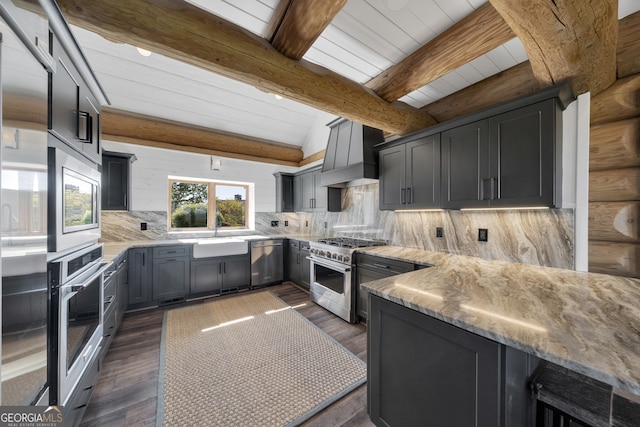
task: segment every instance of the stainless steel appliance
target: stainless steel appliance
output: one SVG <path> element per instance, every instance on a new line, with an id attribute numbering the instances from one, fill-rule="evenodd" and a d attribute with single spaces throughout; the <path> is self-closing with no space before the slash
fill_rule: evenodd
<path id="1" fill-rule="evenodd" d="M 48 246 L 49 252 L 61 253 L 97 242 L 100 237 L 100 188 L 101 176 L 97 166 L 72 154 L 72 150 L 59 143 L 55 137 L 49 136 L 51 146 L 48 148 L 49 196 L 48 225 L 49 233 Z"/>
<path id="2" fill-rule="evenodd" d="M 251 287 L 256 287 L 283 281 L 284 276 L 283 271 L 283 241 L 280 239 L 275 239 L 271 240 L 261 240 L 251 242 Z"/>
<path id="3" fill-rule="evenodd" d="M 54 321 L 50 322 L 50 334 L 51 340 L 49 345 L 51 368 L 49 373 L 50 397 L 50 404 L 64 405 L 72 390 L 94 358 L 98 356 L 103 334 L 103 274 L 110 265 L 103 262 L 103 244 L 95 244 L 51 261 L 48 266 L 49 285 L 51 294 L 51 317 Z"/>
<path id="4" fill-rule="evenodd" d="M 1 390 L 0 406 L 48 404 L 47 385 L 47 333 L 48 311 L 47 260 L 47 149 L 48 70 L 53 61 L 47 53 L 48 23 L 46 16 L 37 12 L 38 4 L 3 0 L 0 4 L 0 70 L 2 111 L 1 132 L 1 191 L 0 195 L 2 296 Z"/>
<path id="5" fill-rule="evenodd" d="M 356 316 L 356 292 L 352 275 L 353 267 L 353 253 L 357 248 L 386 245 L 387 241 L 337 237 L 335 238 L 324 238 L 309 242 L 311 267 L 310 290 L 311 300 L 324 307 L 338 316 L 349 322 L 355 322 Z"/>

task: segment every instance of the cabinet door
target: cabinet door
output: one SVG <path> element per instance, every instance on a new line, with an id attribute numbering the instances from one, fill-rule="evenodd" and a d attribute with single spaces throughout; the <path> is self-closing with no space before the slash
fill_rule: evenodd
<path id="1" fill-rule="evenodd" d="M 118 327 L 128 304 L 128 263 L 126 259 L 120 262 L 117 266 L 116 275 L 116 299 L 117 303 L 116 324 L 116 328 Z"/>
<path id="2" fill-rule="evenodd" d="M 408 208 L 436 208 L 440 207 L 441 200 L 440 196 L 441 192 L 440 173 L 440 135 L 437 134 L 406 143 L 406 188 L 405 200 Z"/>
<path id="3" fill-rule="evenodd" d="M 328 204 L 329 188 L 320 185 L 320 176 L 321 170 L 319 169 L 312 172 L 311 174 L 313 178 L 313 211 L 320 212 L 326 212 L 328 209 Z"/>
<path id="4" fill-rule="evenodd" d="M 294 212 L 294 178 L 293 174 L 277 173 L 275 174 L 276 184 L 276 212 Z"/>
<path id="5" fill-rule="evenodd" d="M 373 295 L 369 295 L 370 308 L 368 326 L 369 349 L 368 358 L 368 386 L 369 412 L 372 420 L 376 425 L 397 426 L 421 425 L 444 426 L 499 426 L 501 422 L 501 410 L 500 361 L 503 356 L 503 347 L 497 343 Z"/>
<path id="6" fill-rule="evenodd" d="M 151 250 L 146 248 L 137 248 L 128 250 L 128 303 L 131 307 L 131 305 L 146 303 L 151 301 L 152 270 L 151 257 Z"/>
<path id="7" fill-rule="evenodd" d="M 303 204 L 302 183 L 302 179 L 301 175 L 294 175 L 293 180 L 293 208 L 295 212 L 303 212 Z"/>
<path id="8" fill-rule="evenodd" d="M 405 186 L 405 145 L 401 145 L 381 150 L 379 154 L 379 200 L 380 210 L 390 210 L 404 208 L 404 203 L 403 190 Z"/>
<path id="9" fill-rule="evenodd" d="M 289 280 L 299 285 L 301 284 L 301 258 L 299 250 L 299 241 L 290 239 L 289 240 L 287 252 L 287 270 L 288 280 Z"/>
<path id="10" fill-rule="evenodd" d="M 102 196 L 102 210 L 128 210 L 128 193 L 129 171 L 129 159 L 124 157 L 103 155 L 102 158 L 102 186 L 101 190 Z"/>
<path id="11" fill-rule="evenodd" d="M 489 143 L 488 126 L 488 120 L 481 120 L 441 133 L 442 143 L 442 199 L 444 208 L 482 207 L 488 206 L 489 200 L 495 189 L 490 187 L 490 182 L 486 182 L 486 186 L 481 186 L 481 177 L 485 175 L 488 168 Z"/>
<path id="12" fill-rule="evenodd" d="M 82 144 L 82 150 L 84 155 L 96 163 L 101 164 L 102 160 L 101 134 L 100 123 L 101 118 L 100 111 L 100 107 L 95 98 L 89 91 L 84 82 L 80 89 L 80 99 L 78 115 L 78 137 Z"/>
<path id="13" fill-rule="evenodd" d="M 184 296 L 187 292 L 189 281 L 189 257 L 177 257 L 175 258 L 162 258 L 153 260 L 153 299 L 160 301 Z"/>
<path id="14" fill-rule="evenodd" d="M 238 257 L 230 257 L 224 259 L 222 267 L 222 289 L 245 288 L 249 288 L 251 277 L 250 273 L 251 269 L 251 262 L 249 256 L 242 256 Z"/>
<path id="15" fill-rule="evenodd" d="M 299 175 L 300 183 L 300 205 L 301 211 L 308 212 L 312 212 L 314 207 L 315 199 L 314 201 L 315 196 L 314 192 L 315 188 L 315 181 L 313 173 L 310 172 Z"/>
<path id="16" fill-rule="evenodd" d="M 494 180 L 496 188 L 494 196 L 490 202 L 491 206 L 553 206 L 555 127 L 555 100 L 551 99 L 496 116 L 489 120 L 491 151 L 489 174 L 484 179 Z"/>
<path id="17" fill-rule="evenodd" d="M 82 144 L 78 138 L 78 113 L 80 106 L 80 89 L 82 82 L 70 58 L 69 58 L 57 39 L 54 39 L 52 43 L 52 51 L 54 59 L 56 62 L 56 72 L 51 74 L 50 83 L 51 102 L 49 127 L 55 135 L 77 150 L 82 152 Z"/>
<path id="18" fill-rule="evenodd" d="M 306 258 L 310 255 L 308 250 L 304 251 L 301 250 L 300 254 L 301 266 L 301 277 L 300 281 L 302 287 L 308 290 L 310 289 L 311 273 L 310 260 Z"/>
<path id="19" fill-rule="evenodd" d="M 192 261 L 190 267 L 190 294 L 210 293 L 212 294 L 219 293 L 222 287 L 221 272 L 221 263 L 216 259 L 210 259 L 212 260 Z"/>

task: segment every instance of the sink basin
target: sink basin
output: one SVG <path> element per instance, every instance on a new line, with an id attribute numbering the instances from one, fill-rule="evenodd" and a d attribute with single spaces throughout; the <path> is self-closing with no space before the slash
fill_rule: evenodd
<path id="1" fill-rule="evenodd" d="M 193 258 L 202 258 L 235 255 L 246 254 L 248 251 L 248 242 L 237 238 L 220 238 L 218 239 L 214 239 L 198 240 L 193 246 Z"/>

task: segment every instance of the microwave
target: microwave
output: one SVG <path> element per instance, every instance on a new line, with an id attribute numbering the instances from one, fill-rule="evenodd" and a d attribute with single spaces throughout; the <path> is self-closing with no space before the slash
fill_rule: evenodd
<path id="1" fill-rule="evenodd" d="M 100 191 L 101 175 L 97 165 L 76 156 L 60 147 L 50 147 L 48 149 L 48 183 L 49 187 L 48 198 L 48 252 L 60 253 L 83 247 L 97 242 L 100 237 Z"/>

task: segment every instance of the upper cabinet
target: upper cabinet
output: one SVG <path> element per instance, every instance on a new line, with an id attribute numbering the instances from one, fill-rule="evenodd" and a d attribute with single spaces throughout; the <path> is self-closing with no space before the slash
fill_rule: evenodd
<path id="1" fill-rule="evenodd" d="M 514 105 L 506 105 L 450 123 L 440 125 L 393 142 L 392 146 L 380 150 L 380 209 L 479 208 L 551 207 L 556 204 L 560 158 L 560 147 L 555 143 L 559 140 L 561 109 L 567 103 L 558 97 L 547 97 L 541 100 L 539 95 L 534 102 L 527 104 L 521 99 Z"/>
<path id="2" fill-rule="evenodd" d="M 101 210 L 129 210 L 130 174 L 130 165 L 135 159 L 134 155 L 123 153 L 108 152 L 104 151 L 102 157 L 102 167 Z"/>
<path id="3" fill-rule="evenodd" d="M 276 212 L 294 212 L 294 175 L 291 173 L 276 172 L 274 175 L 276 182 Z"/>
<path id="4" fill-rule="evenodd" d="M 400 145 L 385 149 L 380 151 L 380 210 L 401 209 L 413 209 L 436 208 L 440 206 L 440 133 L 412 140 Z"/>
<path id="5" fill-rule="evenodd" d="M 296 212 L 339 212 L 341 209 L 341 188 L 323 187 L 320 181 L 321 168 L 313 168 L 295 174 L 293 182 L 294 194 L 294 207 Z"/>
<path id="6" fill-rule="evenodd" d="M 58 38 L 54 35 L 51 48 L 57 70 L 51 75 L 50 84 L 51 101 L 49 128 L 51 133 L 83 155 L 96 163 L 101 164 L 101 151 L 100 106 L 95 96 L 93 95 Z"/>

